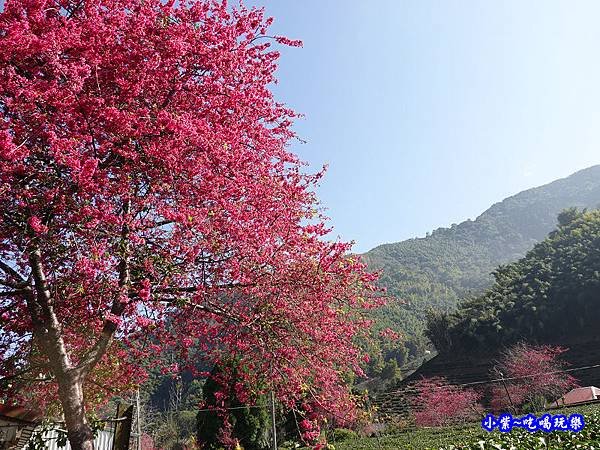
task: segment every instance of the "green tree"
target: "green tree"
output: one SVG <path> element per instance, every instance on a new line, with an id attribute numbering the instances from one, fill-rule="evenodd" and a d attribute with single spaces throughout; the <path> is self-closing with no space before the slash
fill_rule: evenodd
<path id="1" fill-rule="evenodd" d="M 381 373 L 382 378 L 387 381 L 398 381 L 401 377 L 401 373 L 396 360 L 394 359 L 389 359 L 386 363 Z"/>
<path id="2" fill-rule="evenodd" d="M 450 329 L 453 323 L 451 315 L 445 312 L 441 312 L 430 310 L 426 317 L 426 325 L 425 336 L 430 340 L 437 350 L 438 352 L 443 353 L 449 351 L 452 346 L 452 340 L 450 332 Z"/>
<path id="3" fill-rule="evenodd" d="M 222 448 L 221 431 L 224 427 L 225 423 L 229 423 L 231 438 L 238 441 L 245 450 L 265 450 L 269 448 L 269 432 L 271 425 L 266 396 L 258 396 L 252 405 L 245 404 L 237 399 L 233 393 L 228 394 L 225 403 L 225 411 L 211 408 L 217 405 L 216 394 L 222 392 L 223 388 L 220 384 L 214 381 L 214 376 L 219 374 L 219 369 L 214 369 L 211 377 L 206 380 L 203 390 L 204 402 L 204 408 L 196 414 L 196 427 L 197 441 L 202 449 L 215 450 Z"/>

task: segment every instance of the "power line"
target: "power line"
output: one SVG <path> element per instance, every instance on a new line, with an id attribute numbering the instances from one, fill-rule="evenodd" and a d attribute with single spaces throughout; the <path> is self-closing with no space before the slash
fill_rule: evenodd
<path id="1" fill-rule="evenodd" d="M 525 375 L 517 377 L 509 377 L 486 380 L 480 380 L 471 382 L 451 384 L 453 386 L 469 386 L 495 383 L 504 381 L 508 381 L 524 379 L 533 378 L 545 375 L 552 375 L 561 373 L 565 373 L 596 368 L 600 368 L 600 364 L 593 364 L 595 365 L 584 366 L 548 372 L 540 372 L 533 374 L 529 375 Z M 405 392 L 402 390 L 395 390 L 385 393 L 384 395 L 399 393 Z M 442 389 L 447 386 L 433 386 L 433 388 L 437 388 Z"/>
<path id="2" fill-rule="evenodd" d="M 528 378 L 532 378 L 544 375 L 550 375 L 562 373 L 566 373 L 581 370 L 585 370 L 600 367 L 600 364 L 594 364 L 596 365 L 577 367 L 579 368 L 572 368 L 561 370 L 549 372 L 541 372 L 534 374 L 530 375 L 526 375 L 518 377 L 508 377 L 504 378 L 504 381 L 523 379 Z M 490 383 L 502 381 L 502 378 L 498 379 L 494 379 L 486 381 L 481 381 L 459 384 L 461 386 L 465 386 L 477 384 Z"/>
<path id="3" fill-rule="evenodd" d="M 220 410 L 231 410 L 248 409 L 255 408 L 259 409 L 263 408 L 267 408 L 267 405 L 247 405 L 249 406 L 228 407 L 218 407 L 199 409 L 198 409 L 194 411 L 203 412 L 212 412 Z"/>

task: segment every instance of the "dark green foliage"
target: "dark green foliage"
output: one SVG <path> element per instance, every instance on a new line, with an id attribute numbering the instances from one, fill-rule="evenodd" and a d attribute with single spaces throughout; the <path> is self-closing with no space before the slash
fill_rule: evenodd
<path id="1" fill-rule="evenodd" d="M 244 405 L 231 395 L 226 404 L 226 408 L 232 408 L 227 411 L 227 419 L 232 427 L 231 437 L 236 438 L 245 450 L 264 450 L 269 448 L 269 441 L 270 419 L 266 397 L 261 395 L 252 405 Z M 197 440 L 203 449 L 217 450 L 224 447 L 220 441 L 220 432 L 224 423 L 224 417 L 213 411 L 198 411 L 197 416 Z M 210 405 L 215 405 L 215 395 L 222 387 L 210 377 L 205 383 L 203 391 L 205 404 Z"/>
<path id="2" fill-rule="evenodd" d="M 453 323 L 448 330 L 455 348 L 466 349 L 506 346 L 521 340 L 533 342 L 557 342 L 578 338 L 592 338 L 596 335 L 600 321 L 600 211 L 576 212 L 570 210 L 560 214 L 561 225 L 518 262 L 502 266 L 493 273 L 496 281 L 492 288 L 480 296 L 462 304 L 458 312 L 453 315 Z"/>
<path id="3" fill-rule="evenodd" d="M 161 414 L 156 423 L 152 434 L 156 446 L 161 449 L 170 450 L 182 450 L 188 447 L 189 443 L 195 434 L 196 416 L 196 411 L 192 410 L 179 410 L 173 409 Z"/>
<path id="4" fill-rule="evenodd" d="M 400 370 L 398 367 L 398 363 L 395 359 L 391 359 L 386 362 L 384 367 L 381 372 L 381 379 L 388 381 L 394 381 L 399 380 L 401 375 Z"/>
<path id="5" fill-rule="evenodd" d="M 579 209 L 572 207 L 564 210 L 560 212 L 557 218 L 558 224 L 560 226 L 566 226 L 576 220 L 580 215 Z"/>
<path id="6" fill-rule="evenodd" d="M 219 432 L 223 425 L 223 419 L 216 412 L 210 411 L 199 411 L 196 416 L 197 422 L 197 442 L 207 449 L 217 449 L 221 447 L 219 440 Z M 203 388 L 203 394 L 204 400 L 207 405 L 214 405 L 215 401 L 214 394 L 219 391 L 220 386 L 213 380 L 209 378 L 206 381 Z"/>
<path id="7" fill-rule="evenodd" d="M 366 253 L 364 258 L 371 268 L 382 272 L 380 282 L 396 300 L 373 314 L 377 324 L 376 330 L 389 327 L 406 335 L 403 344 L 409 358 L 419 357 L 430 344 L 423 334 L 427 318 L 426 311 L 453 312 L 460 300 L 479 295 L 493 283 L 492 271 L 499 265 L 517 260 L 556 227 L 559 212 L 569 207 L 594 208 L 600 204 L 600 166 L 594 166 L 547 185 L 522 192 L 494 205 L 473 221 L 469 220 L 449 228 L 439 228 L 424 238 L 412 239 L 397 243 L 382 245 Z M 572 219 L 573 211 L 562 213 L 559 220 L 568 221 Z"/>
<path id="8" fill-rule="evenodd" d="M 449 331 L 454 321 L 453 317 L 448 313 L 431 310 L 427 313 L 426 320 L 426 328 L 424 332 L 425 335 L 440 353 L 446 353 L 452 346 L 452 339 Z"/>
<path id="9" fill-rule="evenodd" d="M 339 442 L 343 442 L 357 439 L 358 437 L 357 433 L 351 430 L 343 428 L 336 428 L 331 434 L 330 441 L 335 443 Z"/>
<path id="10" fill-rule="evenodd" d="M 369 377 L 378 377 L 388 362 L 394 360 L 398 366 L 405 364 L 410 358 L 409 353 L 415 355 L 425 349 L 425 342 L 422 343 L 422 348 L 416 349 L 414 341 L 405 342 L 404 340 L 394 341 L 379 336 L 379 331 L 386 328 L 392 328 L 393 324 L 389 322 L 389 318 L 384 318 L 374 325 L 373 336 L 370 340 L 363 339 L 359 341 L 359 345 L 369 354 L 369 361 L 365 370 Z"/>

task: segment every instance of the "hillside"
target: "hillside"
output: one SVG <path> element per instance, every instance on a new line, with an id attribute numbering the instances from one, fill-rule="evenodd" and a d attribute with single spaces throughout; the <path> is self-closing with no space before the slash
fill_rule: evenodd
<path id="1" fill-rule="evenodd" d="M 463 352 L 477 349 L 502 348 L 522 340 L 563 343 L 575 338 L 597 338 L 600 318 L 600 209 L 580 214 L 573 209 L 560 214 L 558 228 L 517 262 L 500 267 L 494 272 L 495 284 L 479 297 L 461 304 L 457 312 L 450 316 L 444 338 L 448 351 Z M 437 334 L 432 334 L 432 340 L 437 341 Z"/>
<path id="2" fill-rule="evenodd" d="M 378 396 L 377 403 L 381 410 L 400 414 L 406 412 L 406 402 L 402 402 L 402 395 L 410 394 L 409 384 L 423 377 L 441 376 L 456 384 L 480 382 L 494 378 L 491 369 L 504 350 L 519 342 L 555 345 L 568 349 L 561 357 L 581 386 L 598 385 L 600 381 L 600 337 L 597 332 L 600 319 L 600 209 L 583 213 L 570 209 L 559 215 L 559 226 L 518 261 L 500 267 L 494 272 L 495 281 L 492 287 L 476 298 L 461 304 L 431 336 L 440 353 L 419 367 L 416 372 L 403 379 L 399 385 Z"/>
<path id="3" fill-rule="evenodd" d="M 596 208 L 600 203 L 600 164 L 580 171 L 566 178 L 558 180 L 543 186 L 524 191 L 495 204 L 474 220 L 469 220 L 448 228 L 439 228 L 424 238 L 417 238 L 376 247 L 362 256 L 372 269 L 382 271 L 380 282 L 397 299 L 376 313 L 377 328 L 390 327 L 406 335 L 406 352 L 413 356 L 419 356 L 425 348 L 426 342 L 421 333 L 429 309 L 450 311 L 455 309 L 459 300 L 479 294 L 493 283 L 492 271 L 499 265 L 519 259 L 556 226 L 556 218 L 559 212 L 569 207 Z"/>

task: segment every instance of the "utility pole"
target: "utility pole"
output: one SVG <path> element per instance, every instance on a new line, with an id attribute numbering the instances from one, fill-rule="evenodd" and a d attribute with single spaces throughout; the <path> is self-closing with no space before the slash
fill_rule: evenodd
<path id="1" fill-rule="evenodd" d="M 516 413 L 516 410 L 513 403 L 506 385 L 503 373 L 499 371 L 499 374 L 506 393 L 510 403 L 512 411 L 511 411 L 513 414 Z"/>
<path id="2" fill-rule="evenodd" d="M 137 433 L 137 450 L 142 450 L 141 445 L 141 428 L 140 415 L 141 417 L 140 408 L 140 391 L 139 386 L 136 392 L 136 411 Z"/>
<path id="3" fill-rule="evenodd" d="M 275 398 L 274 393 L 272 390 L 270 395 L 271 399 L 271 411 L 272 433 L 272 450 L 277 450 L 277 438 L 276 425 L 275 404 Z"/>

